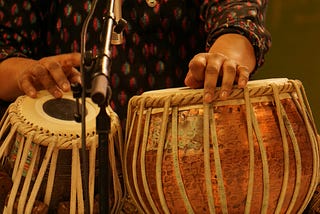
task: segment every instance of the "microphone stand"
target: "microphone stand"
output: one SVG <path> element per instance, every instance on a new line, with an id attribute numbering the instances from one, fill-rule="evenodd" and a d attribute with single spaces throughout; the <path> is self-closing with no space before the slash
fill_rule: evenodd
<path id="1" fill-rule="evenodd" d="M 98 149 L 99 171 L 99 209 L 101 214 L 108 213 L 110 212 L 109 204 L 110 204 L 109 198 L 111 177 L 110 169 L 109 152 L 108 148 L 109 144 L 108 140 L 108 136 L 110 132 L 111 124 L 110 116 L 107 114 L 106 109 L 110 102 L 112 92 L 109 84 L 109 80 L 111 67 L 111 51 L 112 35 L 113 31 L 119 34 L 121 33 L 126 23 L 123 19 L 120 19 L 118 23 L 115 19 L 114 10 L 115 0 L 107 0 L 109 12 L 104 17 L 104 22 L 101 35 L 102 50 L 99 53 L 95 66 L 94 73 L 92 78 L 91 100 L 101 108 L 96 120 L 96 128 L 99 140 Z"/>
<path id="2" fill-rule="evenodd" d="M 108 146 L 109 146 L 108 137 L 111 127 L 111 121 L 110 117 L 107 113 L 106 108 L 110 102 L 112 92 L 109 83 L 109 79 L 111 67 L 111 50 L 110 46 L 112 42 L 112 36 L 113 32 L 120 35 L 127 23 L 124 19 L 118 17 L 119 21 L 115 19 L 114 9 L 119 9 L 121 13 L 121 5 L 117 4 L 115 8 L 115 0 L 107 0 L 108 12 L 104 17 L 104 21 L 100 39 L 102 44 L 103 49 L 99 50 L 99 56 L 92 56 L 92 51 L 86 51 L 85 45 L 87 28 L 90 20 L 91 19 L 98 1 L 99 0 L 93 0 L 91 10 L 84 22 L 81 34 L 81 60 L 80 71 L 82 74 L 82 87 L 79 85 L 73 85 L 72 89 L 77 102 L 77 113 L 75 113 L 75 120 L 82 123 L 82 152 L 84 167 L 84 197 L 85 213 L 89 213 L 93 208 L 90 209 L 88 187 L 88 167 L 86 153 L 86 125 L 85 121 L 86 113 L 86 97 L 91 95 L 92 101 L 98 105 L 100 109 L 99 113 L 96 118 L 96 132 L 98 135 L 98 149 L 99 173 L 98 177 L 99 195 L 99 214 L 110 213 L 109 203 L 110 184 L 111 178 Z M 81 114 L 79 111 L 79 93 L 81 93 L 82 104 L 81 109 Z"/>

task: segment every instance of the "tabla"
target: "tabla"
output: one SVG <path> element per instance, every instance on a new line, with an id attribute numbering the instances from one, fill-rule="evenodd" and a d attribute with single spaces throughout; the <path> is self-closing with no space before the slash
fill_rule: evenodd
<path id="1" fill-rule="evenodd" d="M 13 103 L 9 107 L 5 115 L 1 120 L 0 139 L 3 140 L 0 150 L 0 159 L 4 165 L 10 165 L 12 170 L 11 175 L 13 183 L 4 212 L 12 214 L 14 209 L 17 213 L 31 213 L 34 208 L 35 201 L 39 200 L 43 202 L 51 208 L 56 210 L 60 200 L 70 199 L 70 213 L 84 213 L 84 208 L 81 169 L 81 160 L 79 150 L 82 144 L 81 132 L 82 128 L 80 123 L 75 122 L 74 117 L 76 105 L 72 93 L 67 93 L 60 99 L 55 99 L 46 91 L 40 91 L 36 100 L 26 96 L 21 96 Z M 96 116 L 100 109 L 88 98 L 86 101 L 86 148 L 88 152 L 89 170 L 89 197 L 91 212 L 92 213 L 94 205 L 94 196 L 96 172 L 96 150 L 98 142 L 98 138 L 95 127 L 96 121 Z M 113 187 L 113 204 L 111 207 L 113 211 L 119 209 L 122 193 L 117 166 L 115 158 L 115 153 L 121 153 L 122 138 L 121 127 L 118 117 L 109 106 L 107 112 L 111 119 L 111 128 L 109 136 L 109 156 L 112 173 Z"/>
<path id="2" fill-rule="evenodd" d="M 285 78 L 250 81 L 245 89 L 240 89 L 235 86 L 227 100 L 221 100 L 217 95 L 220 89 L 216 89 L 214 101 L 210 104 L 203 104 L 203 89 L 178 88 L 150 91 L 132 98 L 129 103 L 124 152 L 124 171 L 125 183 L 129 193 L 141 211 L 147 213 L 300 213 L 304 210 L 311 198 L 318 183 L 319 169 L 319 146 L 316 136 L 317 132 L 313 118 L 302 83 L 297 80 L 289 80 Z"/>

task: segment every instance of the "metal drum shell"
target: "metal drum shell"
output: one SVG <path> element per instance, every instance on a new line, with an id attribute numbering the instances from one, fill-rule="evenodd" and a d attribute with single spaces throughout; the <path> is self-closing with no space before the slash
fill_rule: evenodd
<path id="1" fill-rule="evenodd" d="M 145 213 L 294 213 L 301 212 L 305 209 L 313 194 L 318 183 L 319 169 L 319 148 L 316 129 L 304 89 L 300 81 L 283 78 L 251 81 L 245 89 L 240 89 L 235 86 L 228 100 L 220 100 L 218 96 L 219 88 L 216 89 L 215 100 L 210 104 L 203 104 L 203 89 L 177 88 L 146 92 L 140 96 L 133 97 L 129 103 L 124 155 L 124 168 L 125 182 L 129 193 L 140 210 Z"/>

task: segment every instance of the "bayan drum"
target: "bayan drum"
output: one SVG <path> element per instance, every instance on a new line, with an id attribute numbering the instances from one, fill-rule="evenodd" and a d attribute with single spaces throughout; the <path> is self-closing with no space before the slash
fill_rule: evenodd
<path id="1" fill-rule="evenodd" d="M 13 103 L 9 107 L 1 122 L 0 138 L 2 142 L 0 149 L 0 158 L 4 167 L 8 168 L 13 182 L 12 188 L 8 196 L 4 213 L 31 213 L 35 208 L 35 202 L 42 202 L 48 206 L 49 210 L 57 210 L 60 202 L 65 204 L 65 201 L 69 201 L 70 213 L 84 213 L 84 207 L 81 164 L 82 160 L 79 151 L 82 146 L 81 129 L 82 131 L 81 123 L 75 122 L 74 117 L 76 106 L 72 93 L 67 93 L 60 99 L 55 99 L 46 91 L 40 91 L 36 100 L 26 96 L 21 96 Z M 98 168 L 96 165 L 96 152 L 98 141 L 98 137 L 95 129 L 96 117 L 100 109 L 88 98 L 86 102 L 86 148 L 88 156 L 89 179 L 89 198 L 91 213 L 93 212 L 94 202 L 96 172 Z M 118 116 L 114 113 L 110 107 L 105 108 L 111 119 L 111 128 L 109 136 L 109 151 L 110 167 L 112 171 L 113 191 L 111 208 L 115 210 L 119 209 L 122 193 L 117 166 L 117 162 L 115 158 L 115 153 L 121 153 L 122 137 L 121 128 Z"/>
<path id="2" fill-rule="evenodd" d="M 235 86 L 227 100 L 220 100 L 218 96 L 219 88 L 216 89 L 214 101 L 210 104 L 203 104 L 203 90 L 183 88 L 167 89 L 147 92 L 141 95 L 131 98 L 128 108 L 128 114 L 123 163 L 125 182 L 129 193 L 139 210 L 145 213 L 298 213 L 305 209 L 313 194 L 318 183 L 319 169 L 319 148 L 316 129 L 304 89 L 300 81 L 279 78 L 250 81 L 245 89 L 240 89 Z"/>

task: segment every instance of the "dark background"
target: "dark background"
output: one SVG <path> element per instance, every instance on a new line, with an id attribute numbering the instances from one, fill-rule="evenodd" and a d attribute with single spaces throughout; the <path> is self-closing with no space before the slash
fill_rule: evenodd
<path id="1" fill-rule="evenodd" d="M 281 78 L 298 79 L 302 82 L 307 94 L 308 99 L 312 110 L 316 125 L 319 131 L 320 123 L 320 37 L 320 0 L 269 0 L 269 4 L 267 14 L 266 25 L 272 36 L 272 46 L 266 57 L 266 61 L 263 67 L 254 75 L 253 79 Z"/>

